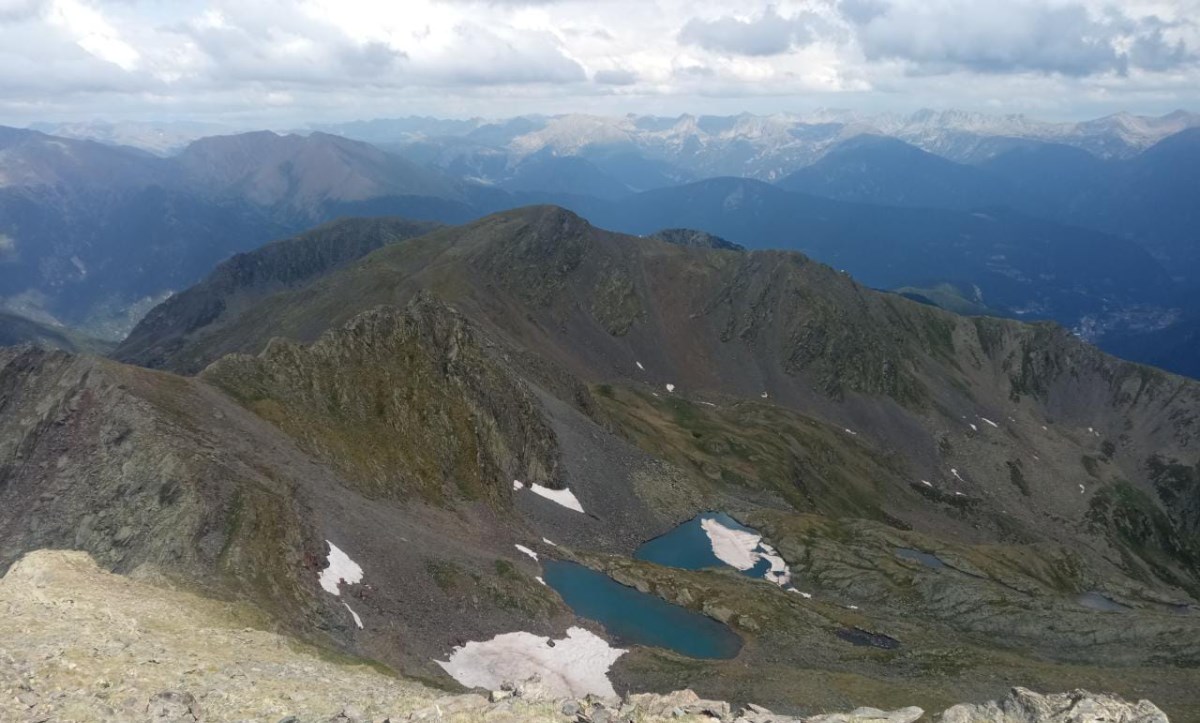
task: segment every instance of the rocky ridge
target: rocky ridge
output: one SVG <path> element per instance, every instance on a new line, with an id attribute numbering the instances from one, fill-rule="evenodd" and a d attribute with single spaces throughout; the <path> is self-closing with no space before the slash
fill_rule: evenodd
<path id="1" fill-rule="evenodd" d="M 554 699 L 535 679 L 504 686 L 487 694 L 447 695 L 350 658 L 335 658 L 286 637 L 259 629 L 262 619 L 246 606 L 207 599 L 172 587 L 148 565 L 126 578 L 101 570 L 87 553 L 45 550 L 28 554 L 14 565 L 0 583 L 0 635 L 7 647 L 0 655 L 0 674 L 7 683 L 0 693 L 0 719 L 18 721 L 195 721 L 274 720 L 301 723 L 305 721 L 575 721 L 582 723 L 681 721 L 730 721 L 736 723 L 910 723 L 926 719 L 921 708 L 911 707 L 889 712 L 872 708 L 801 718 L 778 715 L 753 703 L 736 711 L 726 702 L 701 699 L 689 689 L 666 694 L 634 694 L 622 699 Z M 1167 723 L 1167 717 L 1149 701 L 1132 702 L 1082 691 L 1044 696 L 1017 687 L 1004 700 L 954 706 L 937 718 L 946 723 Z"/>

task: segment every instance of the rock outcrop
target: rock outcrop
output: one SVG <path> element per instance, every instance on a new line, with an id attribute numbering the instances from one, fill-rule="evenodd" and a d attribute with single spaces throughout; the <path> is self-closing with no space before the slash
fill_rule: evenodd
<path id="1" fill-rule="evenodd" d="M 1015 687 L 1005 699 L 979 705 L 963 704 L 952 707 L 942 714 L 940 723 L 1168 723 L 1168 717 L 1150 701 L 1144 700 L 1132 703 L 1115 696 L 1089 693 L 1083 690 L 1076 690 L 1069 693 L 1042 695 L 1024 688 Z"/>

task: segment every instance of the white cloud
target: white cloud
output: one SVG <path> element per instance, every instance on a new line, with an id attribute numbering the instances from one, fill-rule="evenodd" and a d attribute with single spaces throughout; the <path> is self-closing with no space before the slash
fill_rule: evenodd
<path id="1" fill-rule="evenodd" d="M 212 119 L 278 127 L 315 120 L 412 114 L 503 116 L 535 112 L 770 112 L 827 106 L 906 110 L 925 105 L 985 108 L 998 101 L 1007 111 L 1075 115 L 1119 110 L 1155 112 L 1200 105 L 1196 0 L 899 0 L 756 0 L 736 6 L 717 0 L 416 0 L 385 4 L 361 0 L 210 0 L 204 3 L 105 2 L 98 0 L 0 0 L 0 122 L 107 117 Z"/>

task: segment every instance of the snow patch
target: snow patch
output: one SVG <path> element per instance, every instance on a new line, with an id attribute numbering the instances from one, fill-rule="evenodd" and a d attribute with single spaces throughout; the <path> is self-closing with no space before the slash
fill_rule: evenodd
<path id="1" fill-rule="evenodd" d="M 544 586 L 546 586 L 547 585 L 544 580 L 541 576 L 535 576 L 535 580 L 540 584 Z"/>
<path id="2" fill-rule="evenodd" d="M 1081 483 L 1079 486 L 1081 494 L 1086 494 L 1086 490 L 1085 486 Z"/>
<path id="3" fill-rule="evenodd" d="M 635 363 L 639 370 L 643 370 L 644 372 L 644 367 L 641 363 L 640 361 L 635 361 Z"/>
<path id="4" fill-rule="evenodd" d="M 848 434 L 854 436 L 858 436 L 858 433 L 848 428 L 845 428 L 844 431 Z"/>
<path id="5" fill-rule="evenodd" d="M 959 473 L 956 468 L 951 468 L 951 472 L 953 476 L 961 482 L 966 482 Z"/>
<path id="6" fill-rule="evenodd" d="M 810 599 L 814 596 L 810 593 L 801 591 L 794 587 L 789 587 L 787 591 L 801 595 L 804 599 Z"/>
<path id="7" fill-rule="evenodd" d="M 360 566 L 331 542 L 326 540 L 330 550 L 327 560 L 328 565 L 320 574 L 319 582 L 323 589 L 334 595 L 340 595 L 339 583 L 344 581 L 348 585 L 356 584 L 362 581 L 363 572 Z"/>
<path id="8" fill-rule="evenodd" d="M 519 551 L 537 561 L 538 559 L 538 554 L 531 549 L 525 546 L 518 544 L 514 544 L 515 548 Z"/>
<path id="9" fill-rule="evenodd" d="M 513 487 L 514 491 L 518 491 L 524 488 L 524 484 L 518 480 L 513 479 Z"/>
<path id="10" fill-rule="evenodd" d="M 669 393 L 673 393 L 675 389 L 675 385 L 670 383 L 668 383 L 664 385 L 666 389 Z"/>
<path id="11" fill-rule="evenodd" d="M 978 431 L 978 427 L 973 423 L 968 423 L 968 425 L 972 430 L 977 432 Z"/>
<path id="12" fill-rule="evenodd" d="M 766 399 L 770 396 L 769 395 L 768 392 L 765 391 L 760 394 L 761 398 Z"/>
<path id="13" fill-rule="evenodd" d="M 980 420 L 994 428 L 999 428 L 999 425 L 991 420 L 980 416 Z"/>
<path id="14" fill-rule="evenodd" d="M 616 694 L 607 673 L 614 662 L 627 651 L 610 646 L 605 640 L 583 628 L 571 627 L 563 639 L 557 640 L 550 646 L 550 638 L 523 632 L 505 633 L 483 642 L 470 642 L 454 649 L 448 661 L 434 661 L 464 687 L 497 690 L 504 683 L 525 680 L 537 674 L 552 696 L 580 698 L 590 694 L 614 698 Z"/>
<path id="15" fill-rule="evenodd" d="M 768 545 L 763 544 L 761 536 L 752 532 L 729 528 L 712 518 L 701 519 L 701 526 L 708 537 L 714 554 L 721 561 L 741 571 L 751 570 L 762 561 L 767 561 L 770 567 L 764 574 L 764 579 L 780 586 L 788 585 L 792 577 L 785 561 Z"/>
<path id="16" fill-rule="evenodd" d="M 348 604 L 343 601 L 343 604 L 352 616 L 356 625 L 359 629 L 363 629 L 363 624 L 359 616 Z"/>
<path id="17" fill-rule="evenodd" d="M 924 485 L 931 488 L 934 486 L 928 481 L 923 479 L 919 481 Z"/>
<path id="18" fill-rule="evenodd" d="M 584 514 L 584 510 L 580 503 L 573 493 L 569 489 L 555 490 L 535 483 L 530 484 L 530 490 L 536 494 L 560 505 Z"/>
<path id="19" fill-rule="evenodd" d="M 552 541 L 548 539 L 543 537 L 542 541 L 546 544 L 553 547 L 558 547 L 558 545 Z"/>

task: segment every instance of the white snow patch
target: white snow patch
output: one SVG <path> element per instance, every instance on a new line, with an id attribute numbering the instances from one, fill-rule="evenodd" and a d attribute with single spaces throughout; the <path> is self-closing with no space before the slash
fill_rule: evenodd
<path id="1" fill-rule="evenodd" d="M 343 601 L 343 604 L 352 616 L 354 620 L 356 625 L 359 629 L 363 629 L 363 624 L 359 616 L 348 604 Z"/>
<path id="2" fill-rule="evenodd" d="M 700 401 L 699 404 L 706 405 L 712 407 L 717 407 L 717 405 L 713 403 L 704 401 Z"/>
<path id="3" fill-rule="evenodd" d="M 966 482 L 959 473 L 956 468 L 951 468 L 951 472 L 953 476 L 961 482 Z"/>
<path id="4" fill-rule="evenodd" d="M 552 696 L 580 698 L 590 694 L 606 697 L 615 697 L 615 691 L 607 674 L 613 663 L 627 651 L 610 646 L 605 640 L 582 628 L 572 626 L 564 639 L 556 640 L 553 647 L 549 646 L 549 638 L 526 632 L 504 633 L 484 642 L 470 642 L 454 649 L 448 661 L 434 661 L 464 687 L 496 690 L 504 683 L 525 680 L 537 674 Z"/>
<path id="5" fill-rule="evenodd" d="M 813 597 L 811 593 L 804 592 L 797 589 L 798 588 L 790 587 L 788 589 L 789 592 L 797 593 L 806 599 L 810 599 Z"/>
<path id="6" fill-rule="evenodd" d="M 513 479 L 513 487 L 514 491 L 518 491 L 524 488 L 524 484 L 518 480 Z"/>
<path id="7" fill-rule="evenodd" d="M 978 427 L 973 423 L 969 423 L 970 428 L 974 431 L 978 432 Z"/>
<path id="8" fill-rule="evenodd" d="M 538 559 L 538 555 L 536 552 L 529 548 L 520 544 L 514 544 L 515 548 L 519 551 L 537 561 Z"/>
<path id="9" fill-rule="evenodd" d="M 955 494 L 957 496 L 965 496 L 965 494 L 959 491 L 955 491 L 954 495 Z"/>
<path id="10" fill-rule="evenodd" d="M 581 513 L 585 511 L 573 493 L 568 489 L 556 490 L 534 483 L 530 484 L 530 490 L 542 497 L 550 500 L 560 505 Z"/>
<path id="11" fill-rule="evenodd" d="M 769 397 L 768 392 L 765 391 L 760 394 L 761 398 L 765 399 Z"/>
<path id="12" fill-rule="evenodd" d="M 923 479 L 919 481 L 926 486 L 931 488 L 934 486 L 928 481 Z"/>
<path id="13" fill-rule="evenodd" d="M 635 363 L 639 370 L 643 370 L 644 372 L 644 367 L 641 363 L 640 361 L 635 361 Z"/>
<path id="14" fill-rule="evenodd" d="M 853 435 L 851 436 L 856 436 L 859 434 L 858 433 L 849 428 L 845 428 L 844 431 L 848 434 Z"/>
<path id="15" fill-rule="evenodd" d="M 548 539 L 543 537 L 542 540 L 544 543 L 553 547 L 557 547 L 558 545 L 552 541 Z"/>
<path id="16" fill-rule="evenodd" d="M 668 392 L 673 393 L 675 389 L 675 385 L 670 383 L 666 383 L 665 387 Z"/>
<path id="17" fill-rule="evenodd" d="M 1048 430 L 1047 426 L 1043 425 L 1042 425 L 1041 429 L 1044 431 L 1046 431 Z"/>
<path id="18" fill-rule="evenodd" d="M 999 428 L 999 425 L 991 420 L 986 418 L 980 417 L 980 420 L 993 427 L 994 428 Z"/>
<path id="19" fill-rule="evenodd" d="M 1086 494 L 1086 489 L 1084 485 L 1083 484 L 1079 484 L 1079 489 L 1080 487 L 1081 494 Z"/>
<path id="20" fill-rule="evenodd" d="M 542 585 L 545 586 L 547 585 L 544 580 L 541 576 L 535 576 L 535 580 Z"/>
<path id="21" fill-rule="evenodd" d="M 848 605 L 847 608 L 851 610 L 858 610 L 859 608 L 858 606 L 854 605 Z"/>
<path id="22" fill-rule="evenodd" d="M 791 579 L 790 571 L 785 561 L 768 545 L 763 545 L 761 536 L 752 532 L 729 528 L 714 519 L 708 518 L 701 521 L 701 525 L 709 539 L 714 555 L 723 562 L 741 571 L 752 570 L 760 561 L 767 560 L 769 567 L 763 578 L 779 586 L 787 585 Z"/>
<path id="23" fill-rule="evenodd" d="M 320 574 L 319 580 L 323 589 L 334 595 L 340 595 L 339 583 L 343 581 L 349 585 L 360 583 L 363 576 L 362 568 L 331 542 L 327 540 L 330 550 L 327 560 L 328 565 Z"/>

